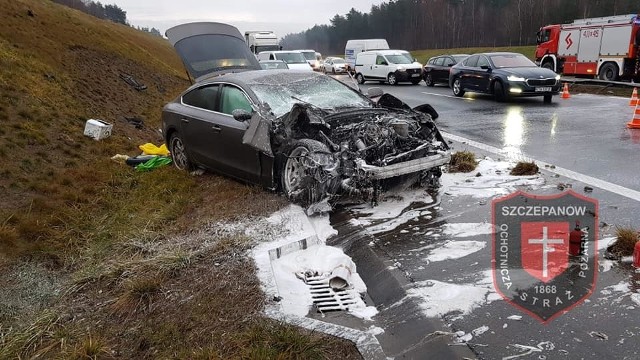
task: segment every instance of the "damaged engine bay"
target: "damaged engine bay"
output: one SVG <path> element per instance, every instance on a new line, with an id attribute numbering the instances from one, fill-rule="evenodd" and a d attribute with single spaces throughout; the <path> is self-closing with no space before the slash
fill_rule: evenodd
<path id="1" fill-rule="evenodd" d="M 428 104 L 426 113 L 413 110 L 393 96 L 386 94 L 379 99 L 377 107 L 369 108 L 335 109 L 320 109 L 310 104 L 296 103 L 290 112 L 274 121 L 271 134 L 273 151 L 276 157 L 277 169 L 280 173 L 282 189 L 292 201 L 307 205 L 319 201 L 328 196 L 341 195 L 377 202 L 378 193 L 395 183 L 389 179 L 397 180 L 411 178 L 412 182 L 433 188 L 438 186 L 441 173 L 440 166 L 450 161 L 449 148 L 436 127 L 433 117 L 437 117 L 437 113 Z"/>

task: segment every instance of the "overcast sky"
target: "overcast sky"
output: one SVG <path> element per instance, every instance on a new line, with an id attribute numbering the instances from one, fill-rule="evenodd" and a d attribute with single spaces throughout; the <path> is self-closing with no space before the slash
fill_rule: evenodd
<path id="1" fill-rule="evenodd" d="M 383 0 L 231 0 L 106 0 L 103 4 L 114 3 L 127 12 L 127 19 L 133 26 L 156 27 L 163 35 L 167 28 L 184 23 L 198 21 L 211 21 L 228 23 L 238 27 L 241 33 L 250 30 L 274 30 L 279 38 L 289 33 L 297 33 L 312 27 L 317 24 L 329 24 L 332 17 L 337 14 L 344 15 L 352 8 L 362 12 L 369 12 L 373 4 L 380 4 Z"/>

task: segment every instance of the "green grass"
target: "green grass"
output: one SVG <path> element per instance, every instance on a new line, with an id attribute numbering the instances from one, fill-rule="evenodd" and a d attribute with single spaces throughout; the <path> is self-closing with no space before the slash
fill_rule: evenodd
<path id="1" fill-rule="evenodd" d="M 534 61 L 535 55 L 535 46 L 518 46 L 516 47 L 485 47 L 463 48 L 416 50 L 411 52 L 418 60 L 422 64 L 426 63 L 430 57 L 446 54 L 471 54 L 485 52 L 514 52 L 521 53 Z"/>

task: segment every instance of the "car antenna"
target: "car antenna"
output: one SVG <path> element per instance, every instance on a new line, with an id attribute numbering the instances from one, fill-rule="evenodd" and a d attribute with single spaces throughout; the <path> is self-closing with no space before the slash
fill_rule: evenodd
<path id="1" fill-rule="evenodd" d="M 347 71 L 347 73 L 351 79 L 355 86 L 358 92 L 361 92 L 361 90 L 357 81 L 353 76 L 351 72 Z"/>
<path id="2" fill-rule="evenodd" d="M 187 75 L 191 85 L 193 85 L 193 81 L 185 65 L 185 71 Z"/>

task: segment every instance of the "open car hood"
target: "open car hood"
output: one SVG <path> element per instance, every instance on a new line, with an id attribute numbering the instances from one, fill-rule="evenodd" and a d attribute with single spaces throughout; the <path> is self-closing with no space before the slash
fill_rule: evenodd
<path id="1" fill-rule="evenodd" d="M 178 25 L 167 30 L 165 34 L 178 53 L 190 75 L 195 79 L 205 76 L 220 75 L 226 73 L 261 69 L 258 61 L 248 48 L 242 35 L 237 28 L 227 24 L 211 22 L 198 22 Z"/>

